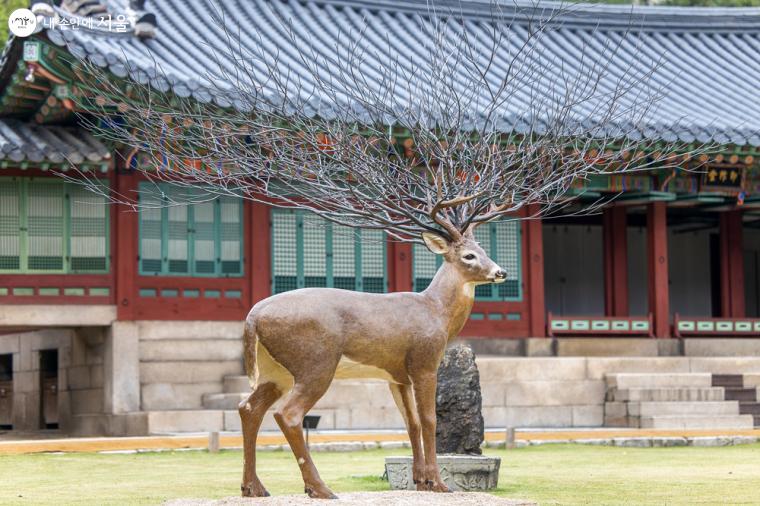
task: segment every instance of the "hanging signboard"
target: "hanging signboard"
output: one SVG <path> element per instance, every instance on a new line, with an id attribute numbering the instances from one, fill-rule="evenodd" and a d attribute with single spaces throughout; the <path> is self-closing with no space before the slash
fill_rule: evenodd
<path id="1" fill-rule="evenodd" d="M 711 166 L 703 173 L 700 190 L 707 191 L 740 192 L 744 186 L 746 169 L 742 167 L 729 167 Z"/>

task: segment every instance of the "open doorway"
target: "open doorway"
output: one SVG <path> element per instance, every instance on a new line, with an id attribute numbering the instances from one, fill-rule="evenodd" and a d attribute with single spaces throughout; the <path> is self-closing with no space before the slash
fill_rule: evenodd
<path id="1" fill-rule="evenodd" d="M 755 216 L 745 221 L 743 229 L 744 243 L 744 259 L 745 303 L 746 317 L 756 318 L 760 317 L 760 217 Z"/>
<path id="2" fill-rule="evenodd" d="M 698 213 L 685 207 L 668 213 L 668 242 L 670 293 L 670 309 L 672 314 L 678 313 L 687 316 L 699 316 L 706 317 L 715 316 L 720 309 L 720 257 L 717 215 L 702 212 Z"/>
<path id="3" fill-rule="evenodd" d="M 0 430 L 9 430 L 13 428 L 13 354 L 2 354 L 0 357 Z"/>
<path id="4" fill-rule="evenodd" d="M 546 310 L 556 315 L 574 315 L 593 316 L 604 315 L 604 288 L 603 245 L 601 216 L 589 216 L 581 218 L 545 221 L 543 226 L 545 291 Z"/>
<path id="5" fill-rule="evenodd" d="M 59 425 L 58 400 L 58 350 L 40 350 L 39 354 L 40 388 L 40 400 L 41 404 L 40 409 L 41 416 L 40 423 L 42 429 L 58 429 Z"/>

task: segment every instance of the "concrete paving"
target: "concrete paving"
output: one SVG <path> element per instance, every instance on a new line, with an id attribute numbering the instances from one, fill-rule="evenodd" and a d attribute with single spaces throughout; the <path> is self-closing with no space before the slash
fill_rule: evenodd
<path id="1" fill-rule="evenodd" d="M 647 440 L 638 446 L 676 446 L 676 444 L 666 444 L 669 438 L 679 438 L 687 444 L 707 445 L 716 438 L 728 438 L 731 444 L 745 444 L 757 442 L 760 437 L 760 429 L 687 430 L 621 429 L 600 428 L 572 430 L 538 429 L 515 430 L 516 447 L 543 444 L 574 443 L 625 446 L 636 446 L 635 442 L 623 442 L 630 440 Z M 33 434 L 27 434 L 27 439 L 17 439 L 7 434 L 0 434 L 0 455 L 51 452 L 108 452 L 135 453 L 139 451 L 160 451 L 208 448 L 209 437 L 207 433 L 173 434 L 143 437 L 91 437 L 50 439 L 50 433 L 38 438 Z M 401 449 L 409 446 L 406 432 L 389 430 L 368 432 L 356 431 L 312 431 L 310 438 L 312 448 L 316 451 L 350 451 L 381 448 Z M 258 441 L 259 451 L 288 451 L 287 443 L 281 433 L 267 431 L 260 434 Z M 242 448 L 241 433 L 225 432 L 220 434 L 220 447 L 228 449 Z M 506 432 L 499 430 L 488 430 L 486 434 L 485 447 L 504 447 Z"/>

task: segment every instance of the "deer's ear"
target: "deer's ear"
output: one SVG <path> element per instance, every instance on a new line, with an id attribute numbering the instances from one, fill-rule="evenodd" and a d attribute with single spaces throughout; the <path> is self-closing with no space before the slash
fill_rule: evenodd
<path id="1" fill-rule="evenodd" d="M 428 249 L 432 252 L 436 254 L 442 255 L 449 251 L 450 246 L 447 240 L 443 237 L 437 234 L 430 232 L 423 232 L 422 237 Z"/>

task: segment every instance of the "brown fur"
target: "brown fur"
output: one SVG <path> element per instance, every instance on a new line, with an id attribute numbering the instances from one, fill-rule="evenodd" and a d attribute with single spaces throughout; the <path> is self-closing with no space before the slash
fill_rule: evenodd
<path id="1" fill-rule="evenodd" d="M 245 448 L 245 465 L 242 489 L 244 496 L 268 495 L 255 472 L 255 448 L 257 433 L 266 410 L 284 394 L 285 398 L 274 416 L 300 465 L 306 491 L 311 497 L 328 498 L 335 497 L 320 478 L 306 447 L 301 428 L 303 417 L 326 391 L 334 377 L 378 377 L 389 381 L 393 396 L 406 422 L 414 457 L 413 474 L 419 490 L 448 491 L 439 474 L 435 454 L 435 393 L 438 367 L 448 342 L 458 334 L 468 319 L 474 299 L 474 285 L 502 281 L 506 274 L 485 254 L 470 233 L 453 243 L 435 234 L 425 234 L 424 238 L 430 249 L 444 256 L 445 261 L 426 290 L 420 293 L 372 294 L 325 288 L 300 289 L 272 296 L 255 305 L 246 319 L 244 346 L 246 368 L 254 383 L 254 392 L 240 406 Z"/>

